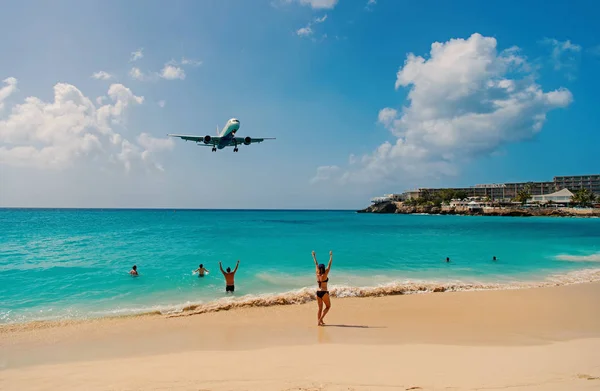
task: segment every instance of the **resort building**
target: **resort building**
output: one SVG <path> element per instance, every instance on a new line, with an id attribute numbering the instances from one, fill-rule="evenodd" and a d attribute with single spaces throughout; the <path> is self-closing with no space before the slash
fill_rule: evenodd
<path id="1" fill-rule="evenodd" d="M 587 189 L 600 198 L 600 174 L 593 175 L 571 176 L 555 176 L 552 181 L 540 182 L 522 182 L 508 183 L 480 184 L 469 187 L 443 188 L 422 188 L 405 192 L 399 195 L 394 193 L 393 200 L 405 200 L 418 198 L 422 197 L 426 194 L 430 196 L 436 196 L 442 192 L 451 191 L 463 193 L 466 197 L 476 197 L 482 199 L 489 199 L 495 201 L 501 201 L 508 202 L 514 199 L 520 191 L 527 189 L 533 197 L 540 196 L 549 196 L 566 189 L 572 194 L 583 188 Z M 562 195 L 556 195 L 558 198 Z"/>
<path id="2" fill-rule="evenodd" d="M 530 202 L 548 203 L 549 202 L 560 204 L 566 204 L 570 203 L 572 198 L 574 194 L 570 191 L 565 188 L 559 191 L 550 194 L 542 195 L 534 195 L 530 200 Z"/>
<path id="3" fill-rule="evenodd" d="M 586 175 L 584 176 L 565 176 L 555 177 L 554 181 L 556 188 L 566 188 L 571 191 L 575 191 L 582 188 L 586 188 L 598 196 L 600 196 L 600 175 Z"/>

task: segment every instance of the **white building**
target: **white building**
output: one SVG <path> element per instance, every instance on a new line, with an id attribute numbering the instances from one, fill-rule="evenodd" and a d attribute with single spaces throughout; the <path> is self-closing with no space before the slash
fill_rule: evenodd
<path id="1" fill-rule="evenodd" d="M 528 202 L 533 202 L 546 203 L 550 201 L 557 203 L 565 204 L 566 203 L 570 203 L 573 196 L 572 192 L 565 188 L 553 193 L 541 195 L 534 195 Z"/>
<path id="2" fill-rule="evenodd" d="M 452 207 L 465 207 L 468 205 L 469 201 L 467 200 L 456 199 L 452 199 L 449 203 L 449 206 Z"/>
<path id="3" fill-rule="evenodd" d="M 473 200 L 469 202 L 468 202 L 467 206 L 469 210 L 477 210 L 482 209 L 482 205 L 480 203 Z"/>

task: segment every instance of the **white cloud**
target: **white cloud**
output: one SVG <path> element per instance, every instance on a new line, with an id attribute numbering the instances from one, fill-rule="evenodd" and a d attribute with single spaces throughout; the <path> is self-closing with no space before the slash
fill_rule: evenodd
<path id="1" fill-rule="evenodd" d="M 138 144 L 143 147 L 146 151 L 151 152 L 156 152 L 164 150 L 171 150 L 174 146 L 174 142 L 172 138 L 161 139 L 155 138 L 150 135 L 146 133 L 141 133 L 137 138 Z"/>
<path id="2" fill-rule="evenodd" d="M 138 68 L 137 67 L 133 67 L 130 71 L 129 74 L 131 77 L 137 80 L 141 81 L 145 80 L 145 76 L 143 72 Z"/>
<path id="3" fill-rule="evenodd" d="M 376 0 L 368 0 L 368 1 L 365 7 L 367 10 L 371 10 L 373 6 L 377 5 L 376 4 Z"/>
<path id="4" fill-rule="evenodd" d="M 104 71 L 100 71 L 92 74 L 92 77 L 96 79 L 104 80 L 108 80 L 112 78 L 113 76 L 110 74 Z"/>
<path id="5" fill-rule="evenodd" d="M 17 79 L 13 77 L 10 77 L 3 80 L 4 85 L 0 90 L 0 109 L 1 111 L 4 107 L 4 103 L 2 102 L 12 94 L 17 91 Z"/>
<path id="6" fill-rule="evenodd" d="M 133 62 L 143 58 L 143 48 L 141 48 L 133 52 L 131 52 L 130 62 Z"/>
<path id="7" fill-rule="evenodd" d="M 327 19 L 327 15 L 326 13 L 323 17 L 319 18 L 315 18 L 314 23 L 322 23 Z"/>
<path id="8" fill-rule="evenodd" d="M 181 62 L 180 63 L 181 65 L 185 65 L 198 66 L 202 64 L 202 61 L 192 60 L 193 59 L 182 58 Z"/>
<path id="9" fill-rule="evenodd" d="M 389 127 L 392 125 L 397 116 L 397 110 L 395 109 L 389 108 L 385 108 L 380 110 L 378 117 L 378 121 L 384 125 L 384 126 Z"/>
<path id="10" fill-rule="evenodd" d="M 553 65 L 555 70 L 566 70 L 566 76 L 571 79 L 574 78 L 574 72 L 577 66 L 578 56 L 582 49 L 580 45 L 574 44 L 569 40 L 561 41 L 554 39 L 545 38 L 541 43 L 550 46 L 552 49 L 551 56 Z"/>
<path id="11" fill-rule="evenodd" d="M 272 1 L 271 4 L 273 6 L 278 6 L 278 4 L 290 4 L 293 2 L 299 3 L 301 5 L 305 6 L 309 6 L 314 9 L 333 9 L 337 4 L 339 0 L 281 0 L 277 1 Z"/>
<path id="12" fill-rule="evenodd" d="M 181 61 L 171 60 L 166 63 L 160 72 L 144 72 L 135 66 L 130 70 L 129 75 L 133 78 L 140 81 L 156 81 L 162 78 L 167 80 L 184 79 L 186 78 L 186 74 L 184 70 L 181 66 L 190 66 L 197 67 L 203 63 L 200 61 L 184 58 Z"/>
<path id="13" fill-rule="evenodd" d="M 335 175 L 339 173 L 341 169 L 337 166 L 320 166 L 322 167 L 318 167 L 316 176 L 315 177 L 311 179 L 311 183 L 316 183 L 320 181 L 326 180 Z"/>
<path id="14" fill-rule="evenodd" d="M 164 108 L 166 103 L 166 101 L 164 100 L 160 100 L 159 102 L 158 100 L 158 105 L 159 107 Z"/>
<path id="15" fill-rule="evenodd" d="M 338 0 L 299 0 L 299 3 L 303 5 L 309 5 L 311 8 L 316 9 L 333 9 L 336 5 L 338 2 Z"/>
<path id="16" fill-rule="evenodd" d="M 312 35 L 313 31 L 312 31 L 311 27 L 307 26 L 302 28 L 301 28 L 296 31 L 296 34 L 301 37 L 306 36 Z"/>
<path id="17" fill-rule="evenodd" d="M 76 87 L 66 83 L 59 83 L 54 86 L 54 102 L 45 102 L 36 97 L 27 97 L 23 103 L 14 106 L 10 114 L 6 119 L 0 120 L 0 165 L 35 167 L 41 170 L 52 169 L 65 169 L 82 161 L 92 161 L 97 165 L 117 163 L 129 171 L 134 164 L 140 167 L 163 169 L 154 157 L 157 152 L 172 148 L 172 140 L 156 139 L 144 133 L 139 136 L 135 145 L 119 132 L 119 128 L 126 132 L 126 111 L 132 106 L 142 104 L 145 98 L 133 94 L 131 90 L 121 84 L 112 84 L 107 93 L 108 97 L 97 98 L 98 107 Z M 110 99 L 110 103 L 100 104 L 106 99 Z"/>
<path id="18" fill-rule="evenodd" d="M 313 23 L 314 24 L 319 24 L 324 22 L 327 18 L 327 14 L 326 14 L 320 18 L 316 18 L 312 21 L 307 24 L 306 26 L 296 30 L 296 34 L 301 37 L 306 37 L 312 35 L 314 32 L 312 28 Z M 326 34 L 322 37 L 326 38 Z"/>
<path id="19" fill-rule="evenodd" d="M 201 65 L 202 61 L 195 60 L 182 57 L 181 61 L 177 61 L 173 59 L 167 62 L 165 65 L 170 65 L 178 67 L 181 66 L 185 66 L 187 65 L 196 67 Z"/>
<path id="20" fill-rule="evenodd" d="M 161 71 L 160 76 L 165 79 L 169 80 L 180 79 L 182 80 L 186 78 L 185 72 L 182 68 L 172 65 L 165 65 L 165 66 Z"/>
<path id="21" fill-rule="evenodd" d="M 397 73 L 396 88 L 409 87 L 407 105 L 399 110 L 386 107 L 379 112 L 378 119 L 396 138 L 394 142 L 385 142 L 374 151 L 359 158 L 351 158 L 355 163 L 352 169 L 340 171 L 332 170 L 327 166 L 319 168 L 313 182 L 330 179 L 340 183 L 397 182 L 410 178 L 421 179 L 425 176 L 455 175 L 460 165 L 482 155 L 488 155 L 505 145 L 534 137 L 542 128 L 548 112 L 554 109 L 566 107 L 572 102 L 572 95 L 569 90 L 561 88 L 547 93 L 534 81 L 526 60 L 515 47 L 498 52 L 496 39 L 474 34 L 467 39 L 452 39 L 444 43 L 434 42 L 428 59 L 409 53 L 404 64 Z"/>

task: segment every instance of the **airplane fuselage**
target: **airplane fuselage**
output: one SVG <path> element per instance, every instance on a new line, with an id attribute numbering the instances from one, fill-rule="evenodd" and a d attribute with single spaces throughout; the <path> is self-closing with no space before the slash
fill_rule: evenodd
<path id="1" fill-rule="evenodd" d="M 229 145 L 231 141 L 235 136 L 236 132 L 239 130 L 240 124 L 239 120 L 233 118 L 228 120 L 226 124 L 223 128 L 219 135 L 221 138 L 219 142 L 216 146 L 218 149 L 222 149 Z"/>

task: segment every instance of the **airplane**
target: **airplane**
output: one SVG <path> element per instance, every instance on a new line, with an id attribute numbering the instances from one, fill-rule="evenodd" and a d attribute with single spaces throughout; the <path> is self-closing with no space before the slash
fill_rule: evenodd
<path id="1" fill-rule="evenodd" d="M 216 152 L 218 149 L 222 149 L 229 146 L 234 146 L 233 152 L 238 152 L 238 145 L 249 145 L 253 143 L 259 143 L 265 140 L 276 139 L 274 138 L 252 138 L 247 136 L 245 137 L 235 137 L 236 132 L 239 130 L 240 122 L 237 118 L 230 118 L 220 132 L 217 125 L 217 136 L 213 136 L 207 135 L 203 137 L 202 136 L 170 134 L 166 136 L 178 137 L 186 141 L 195 141 L 200 146 L 212 146 L 212 152 Z"/>

